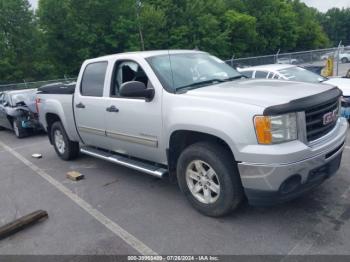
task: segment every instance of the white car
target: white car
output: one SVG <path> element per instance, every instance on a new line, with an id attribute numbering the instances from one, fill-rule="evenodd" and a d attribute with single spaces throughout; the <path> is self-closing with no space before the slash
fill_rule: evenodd
<path id="1" fill-rule="evenodd" d="M 342 90 L 343 94 L 342 103 L 342 115 L 348 119 L 350 119 L 350 79 L 337 77 L 333 78 L 327 78 L 300 67 L 294 65 L 282 64 L 271 64 L 269 65 L 264 65 L 252 67 L 241 68 L 237 68 L 238 71 L 244 75 L 249 78 L 281 79 L 286 80 L 302 82 L 321 83 L 332 85 L 337 87 Z"/>
<path id="2" fill-rule="evenodd" d="M 339 55 L 339 59 L 342 63 L 346 63 L 350 62 L 350 53 L 344 52 L 345 53 L 340 53 Z M 327 53 L 321 56 L 321 60 L 327 60 L 329 57 L 334 56 L 335 60 L 337 59 L 337 52 L 333 52 L 335 53 Z"/>
<path id="3" fill-rule="evenodd" d="M 302 61 L 298 59 L 292 58 L 278 58 L 276 62 L 278 63 L 276 64 L 291 64 L 295 65 L 301 63 Z"/>

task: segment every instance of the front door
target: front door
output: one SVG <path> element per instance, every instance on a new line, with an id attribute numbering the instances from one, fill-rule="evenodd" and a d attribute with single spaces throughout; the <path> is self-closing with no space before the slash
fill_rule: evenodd
<path id="1" fill-rule="evenodd" d="M 96 62 L 86 65 L 81 81 L 81 85 L 79 89 L 77 86 L 74 98 L 74 111 L 78 132 L 84 144 L 97 147 L 106 148 L 108 144 L 106 140 L 105 128 L 106 102 L 105 98 L 103 97 L 103 93 L 105 84 L 106 74 L 108 63 L 104 61 L 100 62 Z"/>
<path id="2" fill-rule="evenodd" d="M 115 63 L 111 86 L 111 92 L 108 105 L 112 110 L 106 116 L 106 132 L 110 142 L 110 150 L 155 162 L 159 162 L 165 154 L 163 151 L 164 145 L 161 144 L 162 128 L 161 97 L 162 93 L 162 89 L 156 89 L 149 79 L 142 67 L 137 62 L 129 60 L 119 60 Z M 130 81 L 136 81 L 143 82 L 149 88 L 155 89 L 155 95 L 151 102 L 143 98 L 133 98 L 121 97 L 119 94 L 119 89 L 122 84 Z"/>

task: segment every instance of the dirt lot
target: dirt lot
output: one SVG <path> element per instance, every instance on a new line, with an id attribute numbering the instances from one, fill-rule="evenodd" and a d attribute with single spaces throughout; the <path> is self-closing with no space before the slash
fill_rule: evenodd
<path id="1" fill-rule="evenodd" d="M 215 219 L 202 216 L 191 207 L 180 193 L 177 186 L 165 180 L 159 180 L 132 170 L 86 156 L 81 156 L 78 160 L 71 162 L 63 162 L 58 158 L 45 135 L 41 135 L 19 140 L 10 131 L 0 131 L 0 225 L 9 222 L 14 219 L 38 209 L 48 210 L 49 219 L 8 238 L 0 241 L 0 254 L 140 254 L 230 254 L 350 254 L 350 139 L 343 155 L 343 162 L 338 174 L 311 193 L 290 203 L 269 208 L 252 207 L 245 204 L 230 217 Z M 76 183 L 65 178 L 65 174 L 71 170 L 81 172 L 86 178 Z M 43 159 L 34 159 L 30 156 L 34 153 L 42 153 Z"/>

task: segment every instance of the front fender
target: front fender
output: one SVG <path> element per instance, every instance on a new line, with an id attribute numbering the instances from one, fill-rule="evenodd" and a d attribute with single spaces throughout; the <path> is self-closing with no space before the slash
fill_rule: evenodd
<path id="1" fill-rule="evenodd" d="M 166 137 L 167 141 L 170 141 L 171 134 L 176 131 L 181 130 L 195 131 L 208 134 L 219 138 L 226 142 L 234 155 L 236 160 L 240 162 L 240 152 L 242 148 L 256 140 L 252 116 L 247 112 L 242 112 L 236 114 L 227 110 L 213 109 L 206 107 L 199 108 L 190 106 L 183 107 L 177 107 L 170 111 L 168 117 L 167 116 Z"/>

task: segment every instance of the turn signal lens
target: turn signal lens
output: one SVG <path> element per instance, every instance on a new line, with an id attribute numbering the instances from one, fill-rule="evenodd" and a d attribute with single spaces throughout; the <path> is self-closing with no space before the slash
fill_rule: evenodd
<path id="1" fill-rule="evenodd" d="M 291 113 L 287 114 L 272 116 L 257 116 L 254 118 L 254 122 L 258 143 L 266 145 L 271 144 L 276 144 L 291 141 L 297 139 L 297 121 L 295 113 Z"/>
<path id="2" fill-rule="evenodd" d="M 270 117 L 264 116 L 256 116 L 254 119 L 256 132 L 257 138 L 259 144 L 271 144 L 272 142 L 271 126 L 271 122 Z"/>

